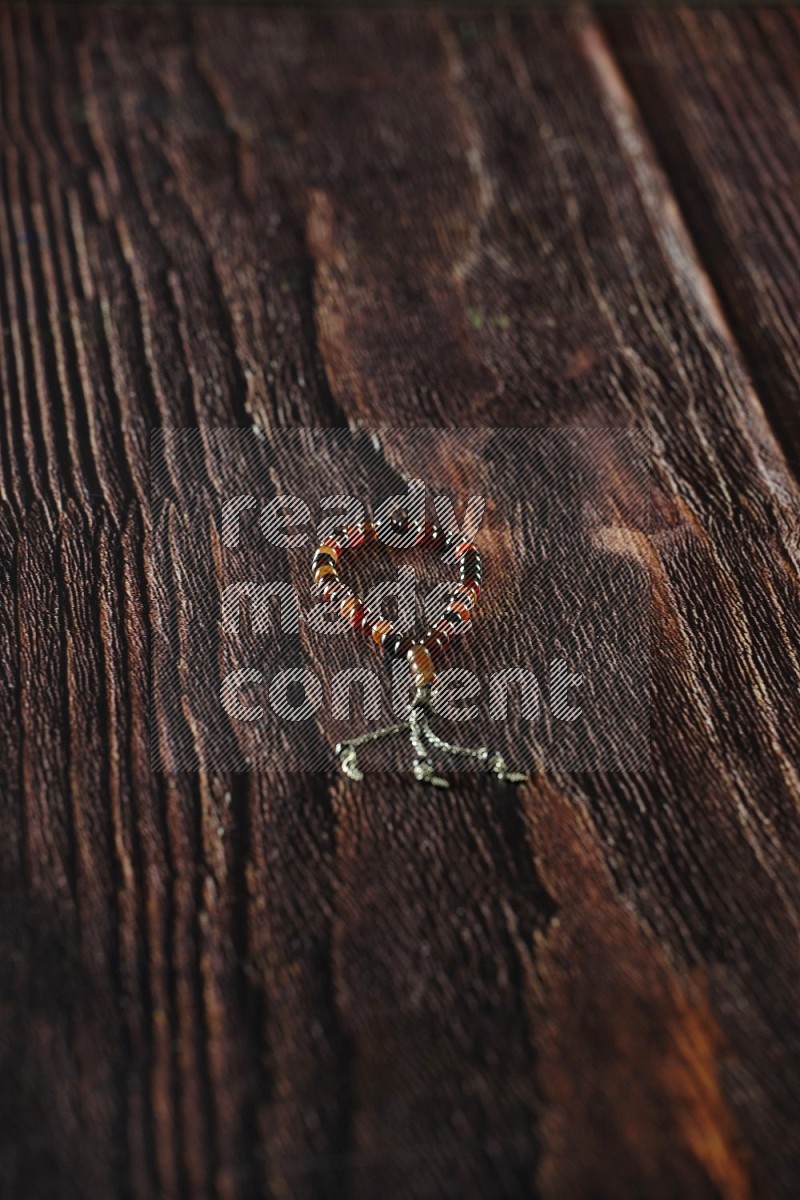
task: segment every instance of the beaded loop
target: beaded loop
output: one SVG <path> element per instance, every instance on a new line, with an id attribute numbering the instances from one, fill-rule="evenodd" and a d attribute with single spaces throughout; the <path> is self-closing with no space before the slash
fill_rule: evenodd
<path id="1" fill-rule="evenodd" d="M 400 630 L 380 613 L 368 611 L 359 597 L 340 577 L 339 564 L 345 553 L 380 537 L 382 529 L 401 534 L 409 531 L 408 514 L 400 509 L 378 526 L 368 521 L 338 528 L 314 551 L 311 567 L 314 585 L 323 601 L 336 606 L 340 614 L 356 629 L 360 630 L 393 659 L 408 661 L 414 682 L 419 686 L 431 685 L 435 679 L 433 661 L 447 649 L 457 634 L 468 629 L 480 594 L 482 579 L 482 556 L 473 542 L 461 539 L 461 534 L 450 534 L 428 520 L 420 523 L 413 545 L 439 548 L 445 554 L 454 548 L 459 567 L 459 582 L 449 595 L 447 606 L 442 616 L 417 639 Z"/>
<path id="2" fill-rule="evenodd" d="M 338 744 L 335 751 L 342 771 L 353 780 L 364 779 L 356 754 L 361 747 L 395 735 L 408 735 L 414 752 L 413 775 L 421 782 L 444 789 L 450 784 L 435 772 L 430 752 L 465 757 L 483 765 L 495 778 L 504 783 L 523 783 L 527 776 L 509 769 L 502 755 L 485 747 L 472 748 L 454 745 L 437 734 L 430 724 L 434 706 L 432 691 L 436 678 L 434 659 L 443 653 L 457 635 L 469 627 L 482 587 L 482 558 L 474 543 L 447 532 L 427 521 L 420 523 L 410 544 L 438 548 L 446 554 L 453 549 L 459 568 L 459 581 L 448 595 L 446 608 L 441 617 L 417 637 L 399 630 L 379 612 L 370 611 L 339 575 L 340 560 L 347 552 L 380 537 L 382 530 L 401 535 L 410 533 L 408 513 L 400 509 L 377 525 L 370 522 L 344 526 L 334 531 L 314 552 L 311 567 L 315 589 L 325 602 L 336 607 L 340 615 L 397 661 L 407 661 L 416 692 L 408 719 Z"/>

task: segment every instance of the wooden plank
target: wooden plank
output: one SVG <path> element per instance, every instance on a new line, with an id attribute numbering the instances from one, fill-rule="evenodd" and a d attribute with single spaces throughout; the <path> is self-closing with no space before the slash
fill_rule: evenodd
<path id="1" fill-rule="evenodd" d="M 203 10 L 193 16 L 66 9 L 2 13 L 4 153 L 1 223 L 5 409 L 0 459 L 18 596 L 14 618 L 4 611 L 0 641 L 21 684 L 2 712 L 24 730 L 7 761 L 10 825 L 25 849 L 0 859 L 33 923 L 5 998 L 15 1027 L 30 1031 L 28 1056 L 8 1055 L 25 1103 L 8 1113 L 10 1190 L 35 1166 L 31 1193 L 204 1196 L 683 1196 L 791 1195 L 796 1174 L 797 976 L 797 490 L 611 54 L 592 20 L 550 12 L 515 18 Z M 636 424 L 652 437 L 655 524 L 608 527 L 597 556 L 625 557 L 652 576 L 653 768 L 649 776 L 542 776 L 513 804 L 474 780 L 445 802 L 398 780 L 379 787 L 289 775 L 153 777 L 148 762 L 146 648 L 156 607 L 147 510 L 147 431 L 153 424 L 465 424 Z M 35 946 L 58 977 L 63 1000 L 35 1028 L 24 998 L 36 980 Z M 385 454 L 399 476 L 417 467 L 401 437 Z M 77 944 L 73 957 L 47 950 L 64 920 Z M 35 1121 L 42 1077 L 56 1058 L 44 1123 Z M 203 463 L 211 482 L 226 468 L 209 450 Z"/>
<path id="2" fill-rule="evenodd" d="M 797 281 L 800 270 L 795 190 L 800 128 L 800 73 L 798 69 L 799 15 L 790 7 L 706 11 L 603 13 L 603 21 L 682 210 L 774 428 L 796 471 L 800 462 L 800 420 L 797 397 L 800 380 L 797 311 Z"/>

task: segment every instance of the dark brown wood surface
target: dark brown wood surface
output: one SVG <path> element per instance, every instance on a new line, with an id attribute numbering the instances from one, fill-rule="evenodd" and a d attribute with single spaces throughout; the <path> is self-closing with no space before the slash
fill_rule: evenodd
<path id="1" fill-rule="evenodd" d="M 16 1198 L 497 1197 L 794 1198 L 800 1176 L 800 904 L 797 400 L 797 147 L 800 118 L 797 17 L 785 12 L 432 14 L 62 8 L 0 11 L 2 419 L 0 425 L 0 768 L 2 780 L 0 971 L 0 1195 Z M 149 430 L 166 425 L 338 425 L 353 423 L 624 426 L 646 430 L 653 446 L 653 524 L 607 528 L 604 551 L 649 572 L 652 590 L 652 770 L 646 775 L 541 773 L 512 800 L 471 779 L 443 800 L 402 779 L 356 785 L 331 774 L 155 774 L 150 767 L 149 657 L 156 600 L 147 499 Z M 389 465 L 401 475 L 413 471 L 400 440 Z"/>

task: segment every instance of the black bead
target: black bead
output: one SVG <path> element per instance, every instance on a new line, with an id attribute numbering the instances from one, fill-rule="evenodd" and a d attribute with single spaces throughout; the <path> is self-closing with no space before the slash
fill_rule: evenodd
<path id="1" fill-rule="evenodd" d="M 391 513 L 388 517 L 382 519 L 376 527 L 381 532 L 389 531 L 394 533 L 401 534 L 406 533 L 410 527 L 410 518 L 407 510 L 400 508 Z"/>
<path id="2" fill-rule="evenodd" d="M 382 638 L 381 643 L 382 647 L 390 657 L 394 657 L 398 646 L 403 636 L 399 631 L 391 630 Z"/>
<path id="3" fill-rule="evenodd" d="M 432 628 L 428 628 L 423 634 L 419 642 L 433 655 L 437 654 L 446 648 L 449 642 L 448 636 Z"/>
<path id="4" fill-rule="evenodd" d="M 470 552 L 464 555 L 459 561 L 459 574 L 462 582 L 467 579 L 471 579 L 481 583 L 482 577 L 482 560 L 479 554 Z"/>
<path id="5" fill-rule="evenodd" d="M 413 639 L 409 635 L 401 633 L 397 631 L 393 631 L 383 639 L 382 644 L 387 653 L 393 658 L 400 660 L 404 660 L 409 650 L 414 643 Z"/>

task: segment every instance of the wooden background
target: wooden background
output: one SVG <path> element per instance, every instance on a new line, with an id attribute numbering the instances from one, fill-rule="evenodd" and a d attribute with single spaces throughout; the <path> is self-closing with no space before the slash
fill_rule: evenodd
<path id="1" fill-rule="evenodd" d="M 502 1197 L 584 1198 L 795 1197 L 800 1179 L 798 541 L 800 222 L 800 14 L 791 10 L 536 12 L 526 15 L 271 12 L 244 8 L 132 12 L 62 7 L 0 11 L 0 320 L 2 327 L 0 450 L 0 763 L 3 811 L 0 844 L 0 1195 L 18 1200 Z M 161 424 L 375 424 L 633 424 L 652 438 L 654 526 L 620 526 L 606 547 L 649 573 L 652 589 L 652 770 L 648 776 L 541 774 L 512 800 L 474 779 L 443 799 L 406 782 L 354 785 L 335 775 L 153 775 L 149 765 L 149 647 L 154 603 L 147 507 L 148 431 Z"/>

